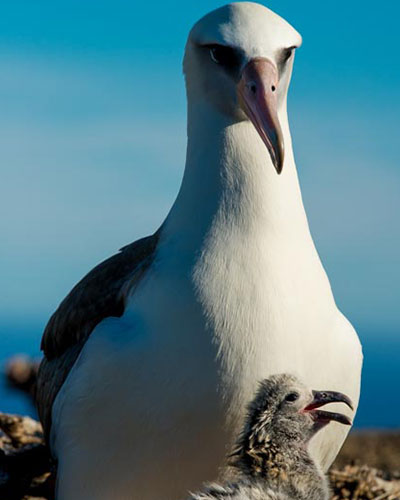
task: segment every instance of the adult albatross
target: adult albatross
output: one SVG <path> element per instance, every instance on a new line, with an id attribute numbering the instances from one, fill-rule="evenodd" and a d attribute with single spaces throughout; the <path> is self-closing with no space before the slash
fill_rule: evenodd
<path id="1" fill-rule="evenodd" d="M 303 207 L 293 156 L 286 107 L 286 98 L 296 48 L 301 44 L 301 36 L 284 20 L 260 4 L 235 3 L 211 12 L 199 21 L 190 32 L 184 59 L 188 105 L 188 138 L 186 167 L 178 197 L 157 233 L 123 248 L 121 252 L 97 266 L 75 286 L 48 322 L 42 341 L 44 356 L 38 377 L 37 404 L 52 451 L 58 462 L 57 500 L 101 500 L 105 499 L 170 500 L 179 498 L 220 474 L 226 450 L 243 417 L 243 411 L 259 380 L 280 372 L 296 373 L 308 386 L 325 387 L 348 394 L 356 405 L 358 400 L 362 355 L 356 332 L 336 307 L 328 280 L 314 246 Z M 346 429 L 334 423 L 313 440 L 312 453 L 325 469 L 332 462 L 346 436 Z"/>

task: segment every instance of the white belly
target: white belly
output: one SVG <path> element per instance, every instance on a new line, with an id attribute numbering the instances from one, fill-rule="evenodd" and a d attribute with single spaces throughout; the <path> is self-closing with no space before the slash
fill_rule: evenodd
<path id="1" fill-rule="evenodd" d="M 224 434 L 222 406 L 219 402 L 216 357 L 216 353 L 200 319 L 200 310 L 183 285 L 179 286 L 180 294 L 161 286 L 157 281 L 157 287 L 149 286 L 141 293 L 135 293 L 135 301 L 122 318 L 109 318 L 99 325 L 92 334 L 57 398 L 53 410 L 52 440 L 59 462 L 58 500 L 125 500 L 173 500 L 184 497 L 189 489 L 199 487 L 206 478 L 214 479 L 226 453 L 227 438 Z"/>
<path id="2" fill-rule="evenodd" d="M 188 490 L 196 490 L 202 482 L 216 479 L 224 462 L 224 457 L 243 414 L 245 404 L 251 399 L 257 382 L 272 373 L 283 372 L 296 373 L 311 386 L 320 389 L 341 390 L 358 402 L 358 385 L 361 360 L 358 343 L 353 332 L 336 309 L 316 333 L 308 331 L 315 318 L 301 325 L 292 316 L 289 322 L 268 311 L 267 303 L 262 309 L 254 297 L 250 316 L 241 310 L 240 300 L 225 320 L 207 309 L 207 299 L 197 302 L 190 279 L 178 284 L 159 279 L 135 293 L 134 300 L 122 319 L 108 319 L 98 326 L 89 339 L 55 402 L 53 413 L 53 446 L 59 461 L 58 500 L 173 500 L 184 499 Z M 316 456 L 325 466 L 332 461 L 348 430 L 333 424 L 312 443 Z M 327 349 L 319 347 L 322 339 Z"/>

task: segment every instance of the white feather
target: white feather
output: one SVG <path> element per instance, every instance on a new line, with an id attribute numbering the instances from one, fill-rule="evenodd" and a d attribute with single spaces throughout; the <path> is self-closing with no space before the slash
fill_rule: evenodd
<path id="1" fill-rule="evenodd" d="M 353 329 L 336 307 L 329 283 L 310 236 L 297 178 L 284 99 L 279 114 L 285 140 L 286 158 L 282 176 L 277 176 L 265 147 L 249 121 L 237 122 L 207 102 L 197 84 L 188 88 L 188 145 L 186 169 L 180 192 L 165 222 L 155 260 L 146 276 L 134 293 L 122 318 L 104 320 L 93 332 L 59 394 L 53 408 L 53 448 L 59 460 L 58 500 L 95 500 L 109 499 L 172 500 L 185 497 L 187 490 L 196 490 L 203 481 L 218 478 L 225 454 L 241 420 L 244 406 L 251 398 L 257 382 L 273 373 L 290 372 L 296 374 L 310 387 L 342 391 L 358 402 L 362 356 L 359 341 Z M 206 37 L 224 36 L 244 46 L 251 41 L 251 51 L 269 50 L 299 36 L 288 24 L 264 8 L 245 3 L 230 7 L 229 21 L 210 19 L 194 28 Z M 346 435 L 342 425 L 332 424 L 313 440 L 313 453 L 325 469 L 332 462 Z M 254 8 L 260 18 L 252 38 L 248 36 L 249 24 L 254 18 Z M 186 71 L 194 70 L 186 58 Z"/>

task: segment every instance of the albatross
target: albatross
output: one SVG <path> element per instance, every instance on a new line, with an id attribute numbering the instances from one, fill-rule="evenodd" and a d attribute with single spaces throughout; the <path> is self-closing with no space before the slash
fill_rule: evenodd
<path id="1" fill-rule="evenodd" d="M 245 408 L 259 381 L 275 373 L 296 373 L 308 387 L 325 387 L 347 394 L 357 407 L 362 356 L 357 333 L 335 304 L 329 281 L 320 261 L 309 230 L 297 177 L 287 114 L 287 93 L 292 71 L 295 49 L 301 45 L 301 36 L 289 23 L 262 5 L 246 2 L 229 4 L 210 13 L 195 24 L 188 37 L 184 59 L 188 109 L 186 166 L 180 190 L 170 211 L 156 233 L 131 244 L 90 271 L 70 292 L 50 319 L 42 338 L 43 357 L 37 383 L 37 404 L 48 441 L 58 465 L 56 493 L 57 500 L 173 500 L 199 488 L 202 483 L 224 473 L 224 457 L 243 421 Z M 314 438 L 309 451 L 324 470 L 332 463 L 346 436 L 347 429 L 334 422 Z"/>
<path id="2" fill-rule="evenodd" d="M 234 449 L 229 456 L 231 465 L 236 471 L 235 480 L 224 484 L 217 483 L 206 486 L 201 492 L 193 494 L 188 500 L 329 500 L 330 492 L 327 479 L 309 454 L 308 447 L 315 434 L 334 421 L 346 425 L 351 425 L 351 421 L 343 414 L 318 409 L 332 402 L 341 402 L 352 408 L 352 402 L 346 395 L 333 391 L 312 391 L 291 374 L 279 374 L 260 382 L 259 388 L 253 400 L 249 403 L 245 423 Z"/>

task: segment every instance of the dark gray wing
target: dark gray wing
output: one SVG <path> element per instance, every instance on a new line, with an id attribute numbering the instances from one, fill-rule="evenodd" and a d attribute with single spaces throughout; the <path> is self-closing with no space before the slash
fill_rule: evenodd
<path id="1" fill-rule="evenodd" d="M 107 317 L 120 317 L 124 313 L 126 297 L 137 285 L 152 262 L 159 239 L 159 230 L 153 235 L 139 240 L 122 248 L 120 252 L 101 263 L 93 269 L 74 287 L 51 317 L 44 331 L 41 346 L 44 356 L 39 369 L 36 391 L 36 403 L 40 417 L 47 439 L 49 435 L 51 424 L 51 413 L 54 400 L 76 360 L 84 344 L 97 324 Z"/>

